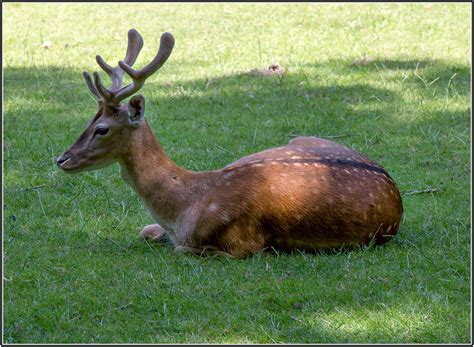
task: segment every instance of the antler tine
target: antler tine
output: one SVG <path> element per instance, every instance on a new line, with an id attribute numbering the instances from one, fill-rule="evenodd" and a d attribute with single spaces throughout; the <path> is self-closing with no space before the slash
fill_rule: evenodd
<path id="1" fill-rule="evenodd" d="M 128 45 L 126 55 L 124 59 L 131 67 L 134 64 L 137 58 L 139 53 L 143 46 L 143 39 L 136 29 L 130 29 L 128 32 Z M 113 67 L 106 63 L 104 59 L 100 55 L 96 55 L 96 60 L 99 66 L 109 75 L 112 80 L 112 85 L 110 89 L 111 91 L 118 90 L 122 85 L 122 80 L 123 70 L 119 66 Z"/>
<path id="2" fill-rule="evenodd" d="M 128 45 L 126 55 L 124 59 L 124 60 L 128 65 L 133 66 L 137 58 L 139 53 L 141 50 L 143 46 L 143 40 L 142 36 L 138 33 L 138 31 L 134 29 L 130 29 L 128 33 Z"/>
<path id="3" fill-rule="evenodd" d="M 112 99 L 112 92 L 103 86 L 98 72 L 95 72 L 93 73 L 94 77 L 94 83 L 105 102 L 109 101 L 109 103 Z"/>
<path id="4" fill-rule="evenodd" d="M 118 66 L 114 68 L 107 64 L 104 60 L 100 55 L 96 55 L 96 61 L 101 68 L 109 75 L 112 81 L 112 85 L 110 89 L 112 90 L 116 90 L 120 88 L 122 84 L 122 80 L 123 70 L 118 67 Z"/>
<path id="5" fill-rule="evenodd" d="M 150 63 L 140 70 L 135 70 L 125 61 L 119 61 L 119 65 L 132 79 L 132 83 L 114 92 L 114 101 L 118 102 L 138 91 L 143 85 L 146 79 L 159 69 L 166 61 L 169 57 L 174 47 L 174 38 L 170 33 L 166 32 L 161 35 L 160 46 L 158 52 L 154 59 Z"/>
<path id="6" fill-rule="evenodd" d="M 102 98 L 101 95 L 94 84 L 89 73 L 87 71 L 83 71 L 83 76 L 89 89 L 96 97 L 99 102 Z"/>

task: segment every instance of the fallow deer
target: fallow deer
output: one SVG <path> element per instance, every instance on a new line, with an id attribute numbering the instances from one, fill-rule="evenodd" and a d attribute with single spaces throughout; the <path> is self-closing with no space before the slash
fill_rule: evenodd
<path id="1" fill-rule="evenodd" d="M 402 200 L 396 185 L 388 173 L 379 165 L 347 147 L 322 138 L 310 137 L 297 137 L 284 146 L 265 150 L 242 158 L 219 170 L 194 172 L 177 165 L 169 158 L 153 134 L 145 118 L 145 101 L 142 95 L 134 95 L 127 104 L 121 104 L 122 100 L 136 93 L 148 78 L 163 65 L 170 55 L 174 46 L 174 37 L 169 33 L 163 33 L 157 55 L 150 63 L 139 71 L 132 68 L 143 45 L 143 39 L 135 29 L 128 31 L 128 46 L 125 58 L 115 67 L 109 66 L 98 54 L 95 61 L 112 79 L 111 89 L 104 87 L 97 72 L 93 73 L 94 81 L 86 71 L 83 75 L 90 91 L 97 99 L 98 111 L 78 139 L 56 162 L 67 173 L 98 169 L 116 162 L 120 165 L 122 177 L 137 193 L 157 224 L 145 226 L 140 234 L 143 239 L 160 240 L 167 235 L 171 240 L 177 252 L 228 255 L 239 258 L 248 256 L 265 249 L 315 251 L 368 244 L 371 240 L 379 245 L 394 236 L 399 228 L 402 212 Z M 123 72 L 130 76 L 132 83 L 122 87 Z"/>

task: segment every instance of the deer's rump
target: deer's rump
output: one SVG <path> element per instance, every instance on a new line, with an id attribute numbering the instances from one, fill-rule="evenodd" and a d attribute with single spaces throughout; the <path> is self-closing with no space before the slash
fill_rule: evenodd
<path id="1" fill-rule="evenodd" d="M 269 155 L 262 156 L 258 153 L 230 165 L 223 170 L 221 179 L 215 189 L 209 202 L 214 208 L 210 217 L 224 217 L 225 223 L 217 223 L 213 239 L 223 248 L 230 252 L 236 248 L 244 253 L 246 247 L 253 248 L 248 252 L 255 252 L 258 248 L 271 247 L 287 250 L 294 249 L 315 250 L 357 245 L 366 243 L 373 239 L 378 243 L 384 242 L 394 235 L 398 229 L 402 212 L 401 197 L 395 184 L 384 169 L 359 155 L 334 156 L 329 158 L 319 148 L 304 148 L 296 154 L 293 147 L 288 150 L 289 146 Z"/>

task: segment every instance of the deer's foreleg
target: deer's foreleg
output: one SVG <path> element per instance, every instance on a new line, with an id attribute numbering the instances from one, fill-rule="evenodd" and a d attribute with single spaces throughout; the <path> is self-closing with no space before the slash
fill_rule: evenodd
<path id="1" fill-rule="evenodd" d="M 150 224 L 152 225 L 148 225 L 143 228 L 140 234 L 140 239 L 156 242 L 161 242 L 165 243 L 170 242 L 169 236 L 168 235 L 165 229 L 158 224 Z"/>

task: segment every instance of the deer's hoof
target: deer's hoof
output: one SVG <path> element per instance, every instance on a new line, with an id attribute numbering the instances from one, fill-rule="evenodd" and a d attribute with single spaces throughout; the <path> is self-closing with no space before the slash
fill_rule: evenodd
<path id="1" fill-rule="evenodd" d="M 156 242 L 163 242 L 167 243 L 169 242 L 169 238 L 165 230 L 160 226 L 156 224 L 151 224 L 153 225 L 148 225 L 143 228 L 140 234 L 140 239 L 145 240 Z"/>

